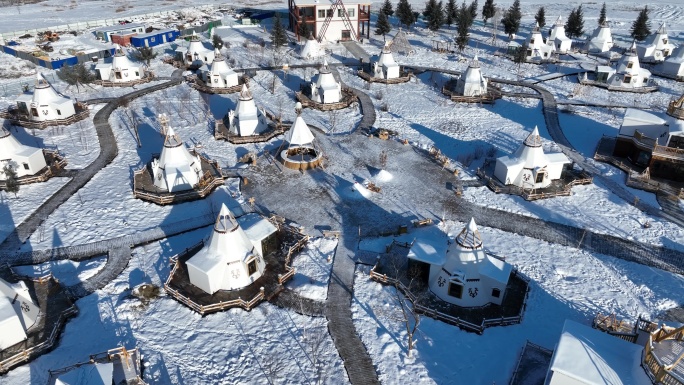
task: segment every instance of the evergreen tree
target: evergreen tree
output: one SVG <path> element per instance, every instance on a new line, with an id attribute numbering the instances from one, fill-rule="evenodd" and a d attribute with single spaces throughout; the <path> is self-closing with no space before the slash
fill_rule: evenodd
<path id="1" fill-rule="evenodd" d="M 643 41 L 647 36 L 651 34 L 650 27 L 650 23 L 648 19 L 648 9 L 646 5 L 643 10 L 641 10 L 636 20 L 634 21 L 630 30 L 630 36 L 639 41 Z"/>
<path id="2" fill-rule="evenodd" d="M 302 37 L 308 39 L 309 35 L 312 33 L 307 23 L 303 21 L 300 24 L 298 33 L 300 37 Z"/>
<path id="3" fill-rule="evenodd" d="M 520 0 L 514 0 L 514 1 L 510 8 L 505 12 L 502 20 L 501 21 L 504 27 L 504 31 L 511 37 L 518 32 L 522 15 L 520 7 Z"/>
<path id="4" fill-rule="evenodd" d="M 286 32 L 282 23 L 279 16 L 276 16 L 271 33 L 271 38 L 273 46 L 277 49 L 287 44 L 287 37 Z"/>
<path id="5" fill-rule="evenodd" d="M 485 25 L 487 21 L 487 20 L 492 18 L 495 14 L 496 10 L 494 2 L 494 0 L 485 0 L 485 4 L 483 5 L 482 14 Z"/>
<path id="6" fill-rule="evenodd" d="M 526 62 L 527 52 L 527 51 L 529 47 L 526 41 L 515 53 L 512 58 L 513 62 L 518 64 L 518 68 L 522 64 Z"/>
<path id="7" fill-rule="evenodd" d="M 149 66 L 151 60 L 157 57 L 157 53 L 150 47 L 138 47 L 134 53 L 134 57 L 138 60 L 143 61 Z"/>
<path id="8" fill-rule="evenodd" d="M 3 167 L 3 172 L 5 175 L 5 190 L 9 193 L 13 193 L 16 197 L 19 190 L 19 185 L 16 172 L 13 166 L 9 162 Z"/>
<path id="9" fill-rule="evenodd" d="M 89 71 L 89 69 L 85 67 L 84 63 L 79 63 L 72 66 L 65 66 L 58 70 L 57 73 L 58 77 L 65 82 L 70 85 L 76 85 L 78 89 L 80 85 L 87 84 L 93 82 L 96 78 L 95 74 Z"/>
<path id="10" fill-rule="evenodd" d="M 473 19 L 474 21 L 478 14 L 478 0 L 473 0 L 468 8 L 471 16 L 471 23 L 472 25 L 472 21 Z"/>
<path id="11" fill-rule="evenodd" d="M 399 18 L 400 23 L 404 25 L 409 29 L 415 21 L 414 13 L 411 4 L 406 0 L 399 0 L 396 10 L 397 17 Z"/>
<path id="12" fill-rule="evenodd" d="M 606 3 L 604 2 L 601 9 L 600 14 L 598 21 L 598 25 L 600 26 L 604 23 L 606 22 Z"/>
<path id="13" fill-rule="evenodd" d="M 212 44 L 214 49 L 221 49 L 223 45 L 223 41 L 221 37 L 218 35 L 214 34 L 212 37 Z"/>
<path id="14" fill-rule="evenodd" d="M 466 7 L 465 1 L 461 6 L 458 13 L 456 45 L 461 52 L 467 47 L 469 38 L 468 33 L 469 29 L 472 24 L 473 20 L 470 7 Z"/>
<path id="15" fill-rule="evenodd" d="M 446 24 L 450 26 L 456 22 L 458 18 L 458 8 L 455 2 L 455 0 L 448 0 L 445 11 L 446 12 L 445 23 Z"/>
<path id="16" fill-rule="evenodd" d="M 437 1 L 435 0 L 428 0 L 422 13 L 425 18 L 429 20 L 433 14 L 433 10 L 435 9 L 437 5 Z"/>
<path id="17" fill-rule="evenodd" d="M 385 0 L 381 8 L 381 12 L 386 14 L 389 18 L 389 16 L 393 16 L 394 12 L 393 6 L 390 0 Z"/>
<path id="18" fill-rule="evenodd" d="M 378 15 L 378 18 L 376 23 L 376 27 L 375 34 L 378 35 L 383 35 L 383 40 L 385 41 L 386 40 L 385 35 L 390 32 L 391 28 L 391 26 L 388 19 L 388 15 L 384 12 L 381 10 Z"/>
<path id="19" fill-rule="evenodd" d="M 432 8 L 432 12 L 428 20 L 428 28 L 433 31 L 437 31 L 443 26 L 444 22 L 444 12 L 443 3 L 444 2 L 440 1 Z"/>
<path id="20" fill-rule="evenodd" d="M 583 16 L 582 5 L 579 5 L 578 7 L 572 10 L 565 25 L 566 35 L 571 38 L 577 38 L 581 37 L 584 33 L 584 25 Z"/>
<path id="21" fill-rule="evenodd" d="M 535 16 L 535 19 L 540 28 L 542 28 L 546 25 L 545 20 L 545 9 L 543 6 L 539 8 Z"/>

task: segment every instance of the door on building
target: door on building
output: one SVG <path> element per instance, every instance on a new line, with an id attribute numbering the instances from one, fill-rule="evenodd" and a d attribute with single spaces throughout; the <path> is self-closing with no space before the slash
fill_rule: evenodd
<path id="1" fill-rule="evenodd" d="M 351 35 L 350 30 L 342 30 L 341 35 L 341 40 L 343 41 L 347 41 L 351 40 Z"/>

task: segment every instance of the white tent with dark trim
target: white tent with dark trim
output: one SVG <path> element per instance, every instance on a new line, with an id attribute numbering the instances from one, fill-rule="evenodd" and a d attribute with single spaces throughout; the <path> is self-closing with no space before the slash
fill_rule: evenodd
<path id="1" fill-rule="evenodd" d="M 326 60 L 324 62 L 320 69 L 316 79 L 311 85 L 311 99 L 318 103 L 338 103 L 341 99 L 341 84 L 336 81 L 332 72 Z"/>
<path id="2" fill-rule="evenodd" d="M 591 53 L 600 53 L 610 51 L 614 44 L 611 31 L 609 25 L 605 22 L 596 28 L 592 34 L 587 40 L 585 44 L 585 50 Z"/>
<path id="3" fill-rule="evenodd" d="M 289 143 L 290 146 L 310 146 L 315 138 L 309 127 L 301 116 L 297 116 L 295 122 L 285 135 L 285 141 Z"/>
<path id="4" fill-rule="evenodd" d="M 469 97 L 474 96 L 479 96 L 487 94 L 488 81 L 482 74 L 477 55 L 476 55 L 469 65 L 465 72 L 459 78 L 456 85 L 455 92 L 461 95 Z"/>
<path id="5" fill-rule="evenodd" d="M 252 93 L 244 83 L 242 89 L 239 95 L 236 109 L 228 112 L 229 129 L 231 133 L 241 136 L 245 136 L 258 135 L 268 130 L 268 123 L 263 111 L 257 108 Z"/>
<path id="6" fill-rule="evenodd" d="M 65 119 L 70 117 L 76 114 L 74 103 L 71 99 L 57 92 L 40 73 L 37 73 L 33 92 L 20 95 L 16 100 L 18 109 L 26 115 L 33 121 L 45 121 Z"/>
<path id="7" fill-rule="evenodd" d="M 169 192 L 173 192 L 193 189 L 200 179 L 202 171 L 200 158 L 196 155 L 191 154 L 180 138 L 171 127 L 168 127 L 165 138 L 164 145 L 159 159 L 153 159 L 152 164 L 152 170 L 155 186 L 161 189 Z"/>
<path id="8" fill-rule="evenodd" d="M 573 40 L 566 36 L 565 30 L 565 26 L 562 20 L 562 16 L 559 16 L 551 29 L 549 37 L 546 43 L 554 43 L 555 51 L 565 53 L 571 50 L 572 41 Z"/>
<path id="9" fill-rule="evenodd" d="M 26 331 L 35 324 L 40 312 L 39 308 L 34 302 L 26 285 L 22 281 L 12 284 L 0 278 L 0 351 L 5 349 L 27 339 Z"/>
<path id="10" fill-rule="evenodd" d="M 21 177 L 35 174 L 47 167 L 45 157 L 42 149 L 22 144 L 6 129 L 0 126 L 0 180 L 5 180 L 6 176 L 3 171 L 4 167 L 8 164 L 11 165 L 15 172 L 17 177 Z"/>
<path id="11" fill-rule="evenodd" d="M 145 76 L 145 70 L 143 65 L 132 62 L 127 56 L 125 51 L 118 45 L 115 45 L 115 53 L 110 63 L 100 63 L 95 66 L 95 69 L 98 73 L 100 80 L 109 81 L 116 83 L 128 82 L 140 79 Z"/>
<path id="12" fill-rule="evenodd" d="M 374 64 L 373 73 L 373 77 L 387 79 L 392 79 L 400 77 L 400 66 L 396 62 L 394 58 L 388 43 L 386 43 L 381 52 L 378 61 Z"/>
<path id="13" fill-rule="evenodd" d="M 239 80 L 238 75 L 229 65 L 220 52 L 220 50 L 216 49 L 214 55 L 214 59 L 210 65 L 205 65 L 200 72 L 203 75 L 206 85 L 213 88 L 229 88 L 238 85 Z"/>

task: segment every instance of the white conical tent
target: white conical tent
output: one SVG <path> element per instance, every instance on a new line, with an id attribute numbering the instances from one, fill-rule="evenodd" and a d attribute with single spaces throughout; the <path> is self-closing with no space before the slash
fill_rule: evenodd
<path id="1" fill-rule="evenodd" d="M 646 86 L 651 75 L 650 71 L 641 67 L 637 53 L 636 54 L 637 47 L 634 42 L 631 47 L 623 56 L 618 63 L 616 72 L 609 75 L 606 81 L 611 86 L 623 88 L 638 88 Z"/>
<path id="2" fill-rule="evenodd" d="M 285 135 L 285 139 L 291 147 L 294 146 L 308 146 L 312 144 L 314 139 L 314 136 L 308 126 L 304 120 L 301 116 L 297 116 L 296 120 L 292 127 Z"/>
<path id="3" fill-rule="evenodd" d="M 375 64 L 374 73 L 374 77 L 388 79 L 399 78 L 400 74 L 400 67 L 396 62 L 391 51 L 388 43 L 386 43 L 380 55 L 378 60 Z"/>
<path id="4" fill-rule="evenodd" d="M 214 59 L 209 69 L 204 71 L 203 70 L 205 83 L 210 87 L 215 88 L 229 88 L 238 85 L 238 75 L 228 64 L 218 49 L 215 49 Z"/>
<path id="5" fill-rule="evenodd" d="M 565 31 L 565 26 L 562 20 L 561 16 L 559 16 L 553 26 L 551 30 L 548 42 L 555 44 L 555 50 L 559 52 L 566 52 L 570 51 L 572 43 L 572 39 L 567 37 Z"/>
<path id="6" fill-rule="evenodd" d="M 547 44 L 543 38 L 538 22 L 535 28 L 533 28 L 531 34 L 526 41 L 528 47 L 528 51 L 525 57 L 529 60 L 544 60 L 549 59 L 554 52 L 555 52 L 555 48 L 553 44 Z"/>
<path id="7" fill-rule="evenodd" d="M 210 239 L 200 251 L 186 262 L 190 281 L 194 285 L 206 292 L 212 294 L 219 290 L 236 290 L 247 286 L 263 275 L 265 263 L 262 257 L 255 248 L 253 244 L 228 208 L 223 204 L 214 226 Z"/>
<path id="8" fill-rule="evenodd" d="M 474 219 L 472 218 L 448 248 L 443 265 L 432 265 L 430 269 L 429 288 L 439 297 L 443 300 L 461 306 L 482 306 L 490 303 L 501 304 L 509 277 L 512 270 L 512 265 L 488 255 L 484 252 L 482 238 Z"/>
<path id="9" fill-rule="evenodd" d="M 40 73 L 37 73 L 33 93 L 24 93 L 17 98 L 17 105 L 19 110 L 28 115 L 30 120 L 39 121 L 44 121 L 65 119 L 72 116 L 76 113 L 73 101 L 68 97 L 58 94 L 54 89 Z"/>
<path id="10" fill-rule="evenodd" d="M 636 48 L 639 58 L 647 62 L 661 62 L 671 55 L 676 47 L 676 46 L 669 41 L 667 30 L 663 22 L 657 31 L 647 37 L 644 43 L 638 44 Z"/>
<path id="11" fill-rule="evenodd" d="M 103 80 L 122 83 L 140 79 L 144 76 L 144 67 L 140 64 L 136 64 L 129 60 L 124 50 L 119 45 L 115 45 L 115 53 L 110 63 L 100 63 L 95 66 L 95 69 L 98 73 L 100 79 Z"/>
<path id="12" fill-rule="evenodd" d="M 77 367 L 59 376 L 55 381 L 55 385 L 109 385 L 113 383 L 113 376 L 114 364 L 110 362 L 100 363 L 88 364 Z"/>
<path id="13" fill-rule="evenodd" d="M 676 48 L 673 52 L 660 66 L 660 72 L 668 76 L 675 77 L 684 77 L 684 45 Z"/>
<path id="14" fill-rule="evenodd" d="M 154 182 L 155 186 L 161 189 L 169 192 L 173 192 L 192 189 L 198 183 L 201 176 L 201 162 L 198 156 L 192 155 L 172 128 L 168 126 L 163 149 L 158 160 L 153 160 L 152 167 Z"/>
<path id="15" fill-rule="evenodd" d="M 461 95 L 470 97 L 475 96 L 485 95 L 487 92 L 487 88 L 488 82 L 482 74 L 477 55 L 476 55 L 469 65 L 464 74 L 461 75 L 457 81 L 455 92 Z"/>
<path id="16" fill-rule="evenodd" d="M 306 41 L 301 50 L 300 56 L 305 59 L 315 59 L 321 57 L 325 55 L 325 50 L 321 48 L 321 47 L 317 40 L 310 36 Z"/>
<path id="17" fill-rule="evenodd" d="M 609 25 L 605 22 L 594 30 L 593 34 L 588 38 L 584 48 L 588 51 L 596 53 L 596 52 L 600 53 L 609 51 L 613 46 L 613 41 L 611 31 Z"/>
<path id="18" fill-rule="evenodd" d="M 236 109 L 228 113 L 230 130 L 234 134 L 241 136 L 249 136 L 264 133 L 268 128 L 267 121 L 262 111 L 257 108 L 252 94 L 245 83 L 238 97 Z"/>
<path id="19" fill-rule="evenodd" d="M 12 284 L 0 278 L 0 350 L 3 350 L 24 340 L 27 338 L 26 331 L 34 325 L 39 316 L 40 311 L 38 306 L 34 303 L 27 287 L 23 282 Z"/>
<path id="20" fill-rule="evenodd" d="M 341 97 L 341 85 L 336 81 L 332 72 L 330 69 L 326 60 L 325 59 L 322 66 L 319 70 L 316 81 L 311 86 L 311 99 L 318 103 L 336 103 L 340 101 Z"/>
<path id="21" fill-rule="evenodd" d="M 512 184 L 524 188 L 541 188 L 548 187 L 552 181 L 560 178 L 565 164 L 569 164 L 570 160 L 562 153 L 545 154 L 542 147 L 542 140 L 539 134 L 537 126 L 526 138 L 513 155 L 497 158 L 495 168 L 494 175 L 498 180 L 507 185 Z"/>
<path id="22" fill-rule="evenodd" d="M 213 62 L 214 58 L 214 51 L 210 49 L 206 48 L 200 40 L 199 36 L 194 33 L 191 35 L 189 44 L 187 49 L 184 55 L 184 63 L 187 65 L 197 65 L 201 63 L 209 65 Z"/>
<path id="23" fill-rule="evenodd" d="M 17 177 L 21 177 L 36 174 L 47 166 L 43 151 L 41 149 L 25 145 L 21 143 L 7 130 L 0 125 L 0 180 L 5 180 L 6 176 L 3 171 L 5 165 L 10 164 L 13 168 Z"/>

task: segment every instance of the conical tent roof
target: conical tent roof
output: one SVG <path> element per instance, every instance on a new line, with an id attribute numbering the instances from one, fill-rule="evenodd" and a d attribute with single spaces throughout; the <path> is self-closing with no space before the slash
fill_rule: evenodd
<path id="1" fill-rule="evenodd" d="M 298 146 L 302 146 L 307 145 L 312 143 L 314 139 L 314 136 L 302 117 L 298 116 L 295 121 L 291 129 L 287 132 L 285 136 L 285 140 L 291 145 Z"/>
<path id="2" fill-rule="evenodd" d="M 324 60 L 323 64 L 319 70 L 318 78 L 316 83 L 319 87 L 323 87 L 332 86 L 337 87 L 337 83 L 330 69 L 326 60 Z"/>
<path id="3" fill-rule="evenodd" d="M 524 141 L 524 145 L 530 147 L 540 147 L 542 146 L 542 142 L 537 125 Z"/>
<path id="4" fill-rule="evenodd" d="M 115 45 L 115 53 L 112 60 L 112 68 L 121 69 L 127 69 L 131 68 L 138 67 L 131 62 L 124 51 L 119 45 Z"/>
<path id="5" fill-rule="evenodd" d="M 230 73 L 234 72 L 227 63 L 218 49 L 216 49 L 214 59 L 211 65 L 210 72 L 212 74 L 223 74 Z"/>
<path id="6" fill-rule="evenodd" d="M 200 159 L 196 156 L 192 155 L 172 128 L 168 126 L 163 148 L 158 161 L 159 176 L 154 182 L 157 187 L 166 189 L 172 191 L 182 189 L 190 189 L 198 182 L 201 169 Z"/>
<path id="7" fill-rule="evenodd" d="M 221 209 L 215 223 L 213 232 L 208 243 L 207 252 L 207 256 L 215 256 L 223 262 L 228 264 L 239 261 L 244 261 L 247 257 L 251 255 L 254 248 L 248 237 L 226 205 L 223 203 Z"/>
<path id="8" fill-rule="evenodd" d="M 40 149 L 27 146 L 21 143 L 7 130 L 3 127 L 0 126 L 0 159 L 3 160 L 8 159 L 12 159 L 14 155 L 21 153 L 26 154 L 28 149 L 28 152 L 41 151 Z"/>
<path id="9" fill-rule="evenodd" d="M 482 245 L 482 239 L 475 222 L 473 217 L 469 222 L 462 230 L 456 238 L 456 242 L 461 246 L 470 249 L 480 248 Z"/>
<path id="10" fill-rule="evenodd" d="M 306 41 L 299 55 L 303 58 L 316 58 L 324 55 L 324 50 L 320 46 L 317 40 L 310 36 Z"/>
<path id="11" fill-rule="evenodd" d="M 542 148 L 542 140 L 537 128 L 535 125 L 535 128 L 529 136 L 523 141 L 522 145 L 518 148 L 513 157 L 524 161 L 524 168 L 529 169 L 533 169 L 546 166 L 548 165 L 548 160 Z"/>
<path id="12" fill-rule="evenodd" d="M 37 73 L 35 83 L 34 90 L 32 98 L 32 102 L 41 105 L 56 104 L 60 104 L 70 100 L 69 98 L 58 94 L 42 75 L 41 73 Z"/>
<path id="13" fill-rule="evenodd" d="M 385 66 L 397 64 L 394 58 L 390 49 L 389 43 L 386 43 L 382 50 L 378 61 L 378 65 Z"/>

